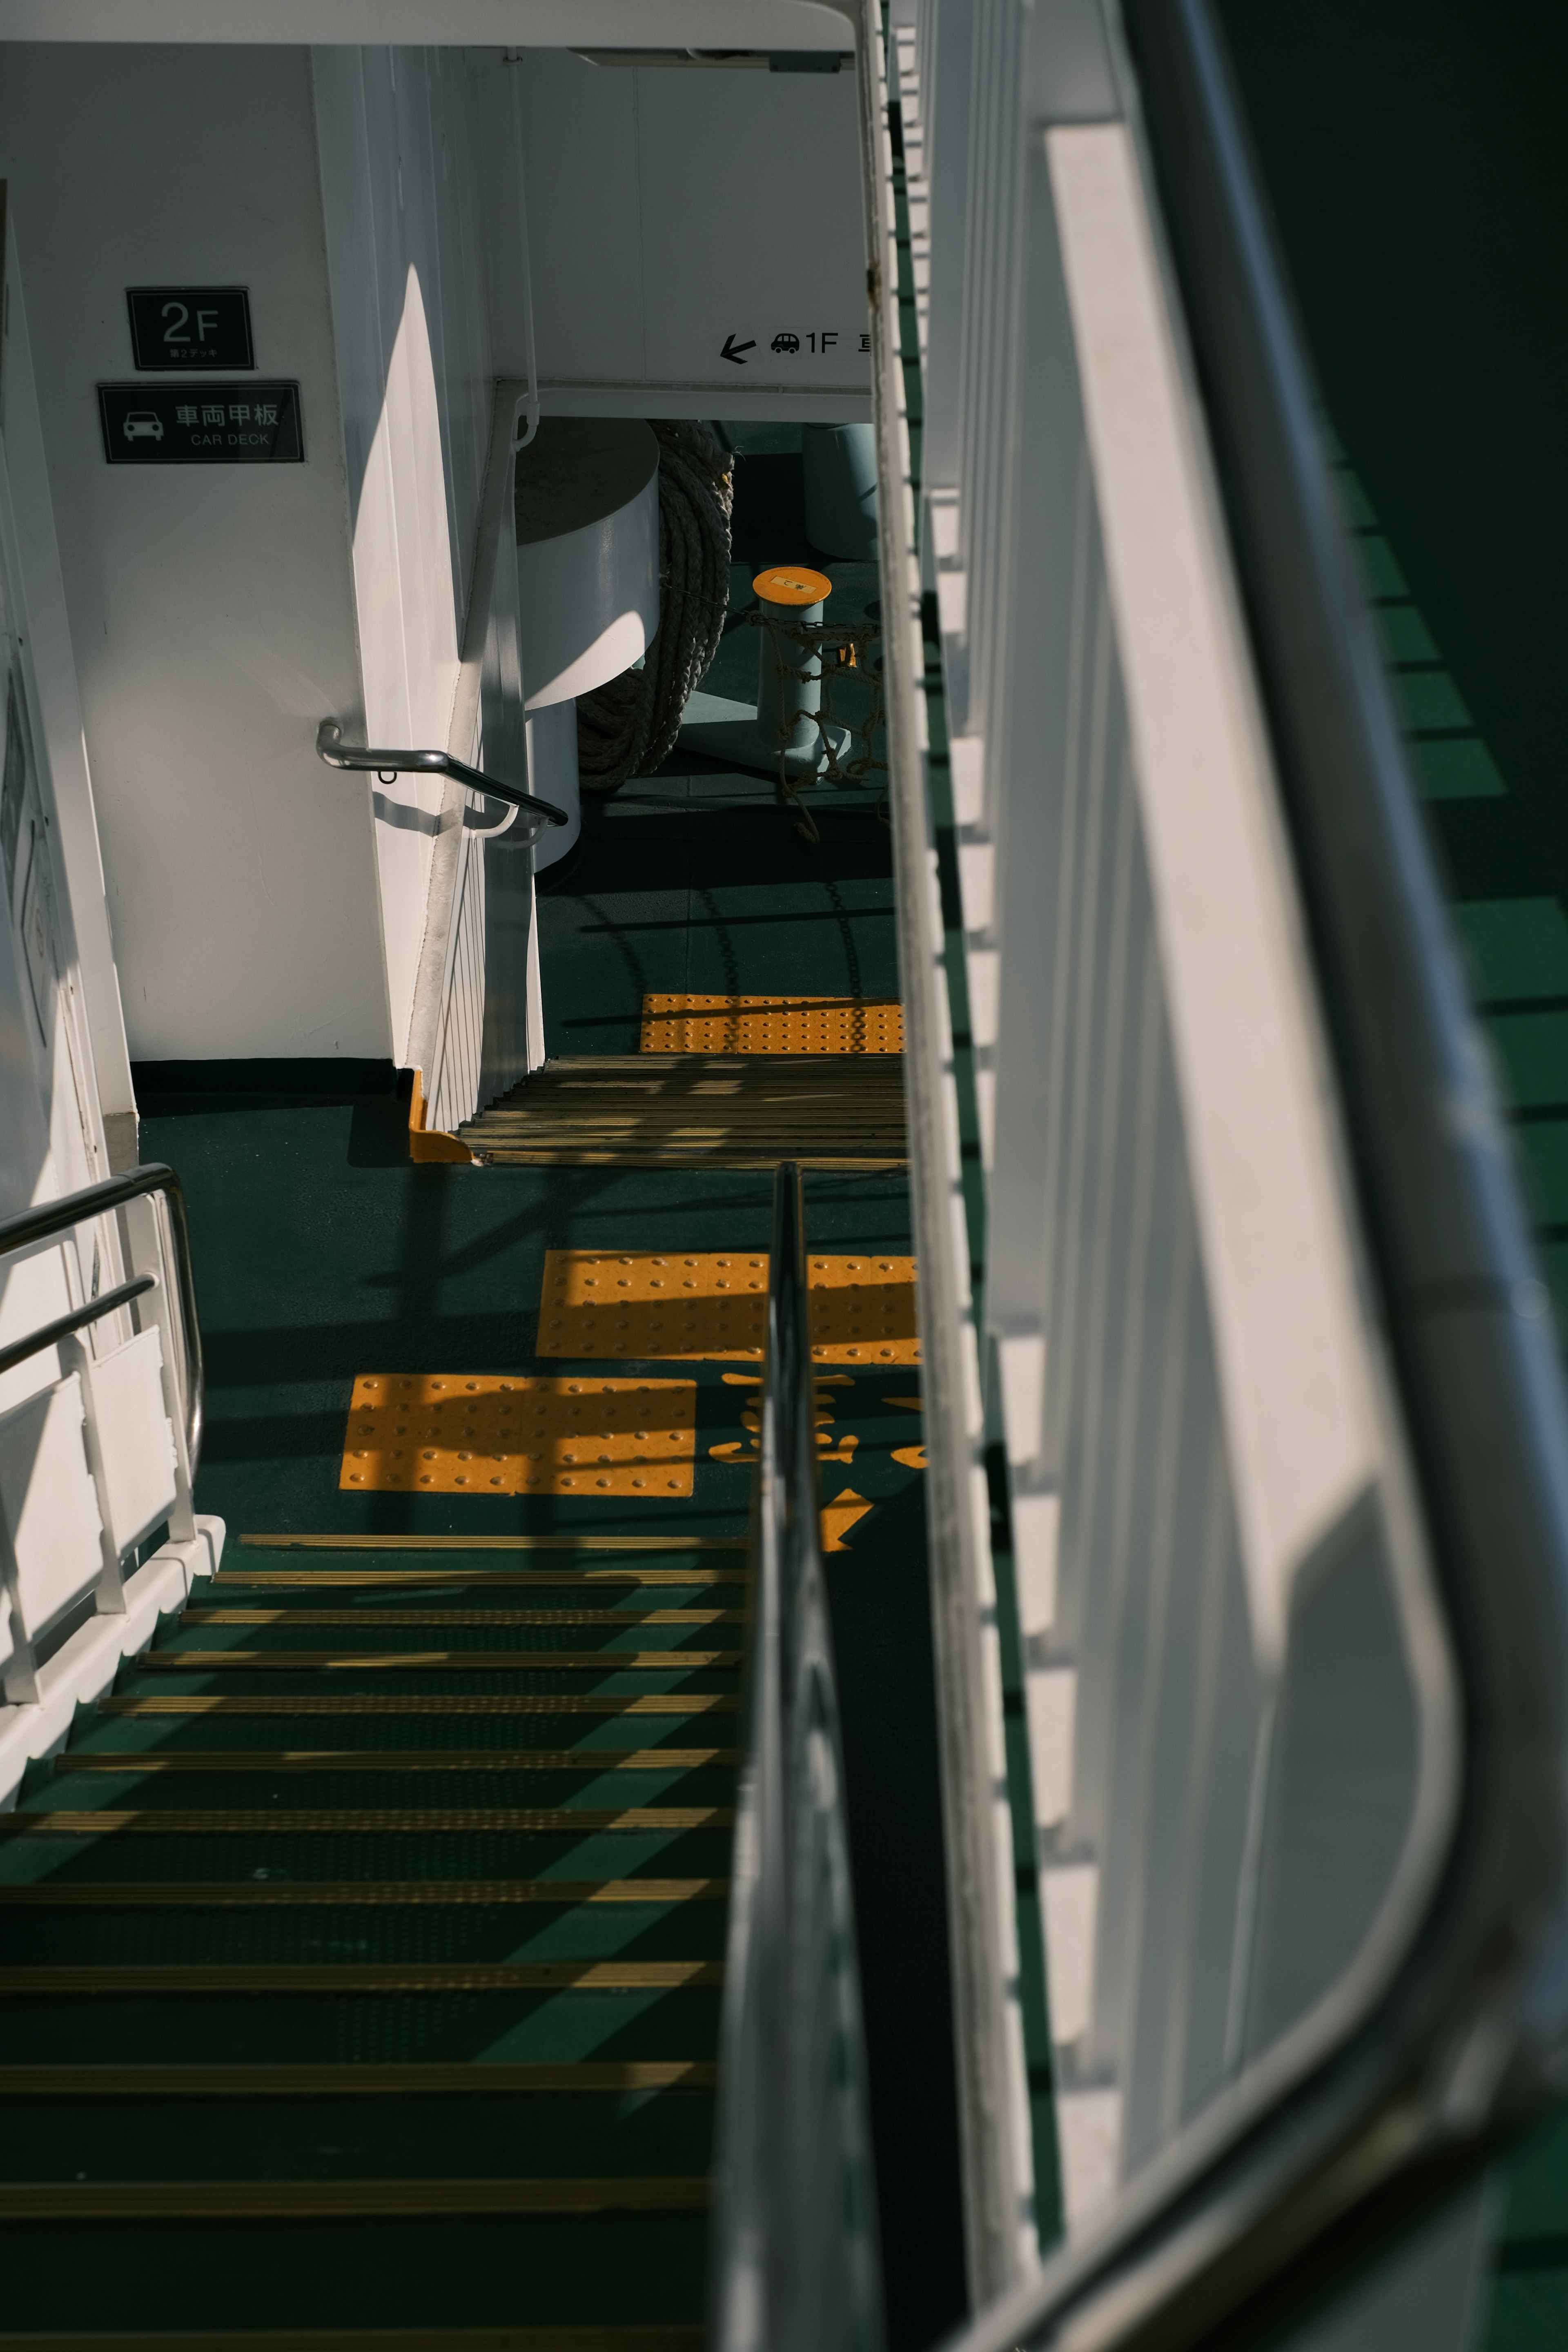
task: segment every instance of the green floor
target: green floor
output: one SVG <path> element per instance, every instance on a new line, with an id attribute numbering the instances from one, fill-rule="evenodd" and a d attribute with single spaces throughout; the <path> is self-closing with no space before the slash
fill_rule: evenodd
<path id="1" fill-rule="evenodd" d="M 230 1529 L 217 1602 L 302 1613 L 303 1625 L 182 1622 L 26 1794 L 1 1845 L 0 2100 L 5 2146 L 76 2219 L 13 2226 L 6 2328 L 698 2325 L 706 2296 L 707 2222 L 679 2184 L 703 2182 L 711 2154 L 711 2086 L 563 2093 L 502 2082 L 498 2067 L 712 2060 L 721 1994 L 712 1983 L 603 1990 L 472 1975 L 598 1961 L 710 1966 L 722 1957 L 722 1900 L 522 1901 L 522 1881 L 724 1877 L 728 1827 L 563 1827 L 562 1811 L 729 1806 L 732 1764 L 530 1767 L 526 1749 L 733 1747 L 735 1668 L 616 1669 L 616 1651 L 733 1645 L 742 1627 L 626 1626 L 637 1611 L 737 1606 L 733 1584 L 584 1591 L 580 1553 L 378 1549 L 376 1537 L 659 1535 L 731 1544 L 746 1531 L 750 1475 L 708 1451 L 742 1436 L 742 1391 L 699 1363 L 696 1489 L 690 1502 L 353 1495 L 337 1486 L 351 1382 L 362 1371 L 592 1370 L 533 1354 L 546 1248 L 765 1246 L 772 1186 L 766 1174 L 412 1166 L 391 1073 L 351 1072 L 354 1091 L 321 1091 L 319 1066 L 142 1072 L 142 1157 L 172 1160 L 187 1188 L 207 1361 L 207 1435 L 196 1500 Z M 852 1469 L 829 1474 L 873 1507 L 828 1564 L 839 1677 L 892 2352 L 927 2345 L 961 2315 L 963 2287 L 921 1475 L 891 1456 L 918 1435 L 907 1371 L 835 1390 L 836 1428 L 858 1437 Z M 544 987 L 552 1051 L 635 1050 L 641 992 L 658 987 L 897 995 L 889 835 L 870 793 L 836 794 L 810 847 L 766 783 L 677 759 L 591 824 L 583 864 L 542 906 Z M 807 1239 L 822 1248 L 910 1248 L 909 1198 L 901 1175 L 808 1178 Z M 648 2210 L 447 2213 L 444 2183 L 673 2181 L 677 2204 Z M 86 2095 L 15 2068 L 138 2065 L 336 2067 L 354 2078 L 312 2095 L 216 2074 L 134 2098 L 111 2084 Z M 260 1700 L 267 1713 L 148 1714 L 129 1703 L 186 1695 Z M 190 1649 L 289 1654 L 289 1666 L 176 1668 Z M 371 1538 L 353 1554 L 241 1546 L 240 1536 Z M 224 2184 L 277 2183 L 278 2212 L 226 2216 Z M 196 2183 L 141 2218 L 108 2183 Z M 392 1591 L 329 1582 L 345 1565 L 419 1571 Z M 521 1627 L 516 1611 L 587 1609 L 623 1621 Z M 433 1645 L 496 1660 L 408 1669 L 394 1654 Z M 365 2071 L 413 2064 L 455 2070 L 415 2093 Z M 696 1713 L 615 1714 L 610 1700 L 663 1692 Z M 744 1554 L 710 1549 L 654 1563 L 733 1573 Z M 312 1580 L 279 1593 L 235 1580 L 303 1565 Z M 109 1811 L 151 1817 L 136 1827 L 43 1818 Z M 863 611 L 875 578 L 847 566 L 843 587 Z M 363 1970 L 435 1970 L 392 1991 Z M 305 1881 L 326 1885 L 331 1900 L 278 1899 Z M 501 1580 L 521 1568 L 557 1580 L 520 1589 Z M 387 1623 L 455 1609 L 467 1623 Z M 308 1770 L 279 1756 L 344 1751 Z M 367 1885 L 418 1896 L 351 1901 Z M 64 1903 L 7 1892 L 84 1889 Z M 289 1712 L 324 1692 L 332 1713 Z"/>
<path id="2" fill-rule="evenodd" d="M 1223 17 L 1325 404 L 1342 444 L 1342 472 L 1462 947 L 1513 1126 L 1545 1269 L 1568 1330 L 1568 793 L 1564 793 L 1563 682 L 1568 637 L 1568 310 L 1562 276 L 1568 246 L 1568 14 L 1530 0 L 1220 0 Z M 1507 2168 L 1483 2352 L 1545 2352 L 1568 2342 L 1568 2120 L 1548 2126 Z"/>

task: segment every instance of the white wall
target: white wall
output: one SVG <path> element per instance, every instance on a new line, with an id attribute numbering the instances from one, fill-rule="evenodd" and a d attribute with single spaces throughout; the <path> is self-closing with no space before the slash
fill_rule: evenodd
<path id="1" fill-rule="evenodd" d="M 64 623 L 29 352 L 26 307 L 14 221 L 4 222 L 4 340 L 0 343 L 0 1216 L 87 1186 L 109 1174 L 88 1001 L 88 955 L 101 954 L 107 929 L 90 791 L 81 744 L 69 636 Z M 0 1262 L 0 1342 L 19 1339 L 81 1302 L 91 1286 L 94 1251 L 102 1290 L 121 1273 L 112 1219 L 100 1219 L 54 1247 Z M 0 1415 L 59 1376 L 58 1357 L 50 1349 L 0 1374 Z M 130 1086 L 110 963 L 103 1032 L 113 1080 Z M 118 1315 L 101 1328 L 105 1341 L 129 1337 L 129 1320 Z M 0 1668 L 8 1654 L 5 1597 L 0 1593 Z"/>
<path id="2" fill-rule="evenodd" d="M 131 1053 L 137 1058 L 387 1055 L 393 1052 L 366 783 L 321 768 L 312 740 L 322 714 L 355 722 L 361 710 L 349 524 L 308 52 L 301 49 L 68 47 L 8 47 L 0 71 L 0 158 L 26 261 L 33 353 Z M 94 385 L 132 378 L 124 288 L 181 282 L 249 286 L 258 374 L 300 382 L 307 462 L 300 466 L 110 468 L 102 453 Z"/>
<path id="3" fill-rule="evenodd" d="M 313 60 L 324 220 L 339 363 L 367 740 L 394 747 L 447 748 L 492 412 L 492 387 L 477 133 L 469 74 L 461 50 L 317 48 Z M 374 790 L 376 854 L 395 1057 L 405 1063 L 442 782 L 405 777 Z"/>
<path id="4" fill-rule="evenodd" d="M 545 413 L 767 415 L 854 419 L 870 416 L 869 331 L 855 74 L 595 67 L 565 50 L 528 49 L 505 73 L 521 77 L 528 229 L 540 379 Z M 516 274 L 496 271 L 494 338 L 498 365 L 510 374 L 527 373 Z M 507 218 L 507 193 L 495 166 L 502 143 L 487 118 L 492 203 L 499 226 Z M 782 332 L 798 336 L 799 352 L 774 354 L 771 343 Z M 727 338 L 744 349 L 738 362 L 721 356 Z"/>

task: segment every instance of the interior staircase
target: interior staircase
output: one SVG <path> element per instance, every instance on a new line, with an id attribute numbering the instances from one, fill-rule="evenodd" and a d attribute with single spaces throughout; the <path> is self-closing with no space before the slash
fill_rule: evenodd
<path id="1" fill-rule="evenodd" d="M 122 1676 L 1 1823 L 0 2210 L 9 2238 L 5 2345 L 77 2352 L 101 2346 L 421 2347 L 481 2346 L 505 2352 L 699 2352 L 706 2292 L 706 2219 L 747 1584 L 743 1542 L 552 1537 L 510 1538 L 243 1538 L 213 1585 Z"/>

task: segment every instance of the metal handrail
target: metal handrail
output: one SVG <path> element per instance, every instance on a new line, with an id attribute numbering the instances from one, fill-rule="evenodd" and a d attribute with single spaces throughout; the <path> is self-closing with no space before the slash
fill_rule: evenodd
<path id="1" fill-rule="evenodd" d="M 467 765 L 449 753 L 436 750 L 386 750 L 344 744 L 340 723 L 326 718 L 319 725 L 316 745 L 318 755 L 327 765 L 340 770 L 373 772 L 388 782 L 398 772 L 440 773 L 450 776 L 472 791 L 501 801 L 537 819 L 535 833 L 543 822 L 563 826 L 570 823 L 569 815 L 555 804 Z"/>
<path id="2" fill-rule="evenodd" d="M 1568 1416 L 1553 1329 L 1435 878 L 1377 647 L 1322 452 L 1311 390 L 1221 45 L 1205 0 L 1124 0 L 1123 16 L 1235 551 L 1345 1109 L 1348 1139 L 1468 1727 L 1463 1778 L 1444 1864 L 1396 1964 L 1330 2039 L 1282 2067 L 1261 2061 L 1121 2194 L 1105 2223 L 952 2339 L 952 2352 L 1070 2344 L 1106 2352 L 1205 2352 L 1271 2339 L 1448 2199 L 1568 2078 Z"/>
<path id="3" fill-rule="evenodd" d="M 786 1162 L 775 1176 L 758 1481 L 753 1507 L 752 1622 L 748 1737 L 738 1804 L 723 2028 L 712 2324 L 713 2352 L 880 2352 L 881 2305 L 837 1697 L 820 1541 L 817 1455 L 801 1171 Z"/>
<path id="4" fill-rule="evenodd" d="M 0 1349 L 0 1374 L 97 1322 L 157 1286 L 157 1276 L 146 1273 L 95 1298 L 90 1304 L 49 1324 L 27 1338 Z"/>
<path id="5" fill-rule="evenodd" d="M 205 1370 L 184 1198 L 177 1172 L 166 1163 L 150 1163 L 98 1184 L 0 1220 L 0 1258 L 39 1244 L 95 1216 L 109 1213 L 139 1198 L 155 1194 L 165 1202 L 173 1246 L 184 1369 L 186 1460 L 192 1480 L 195 1475 L 203 1437 Z M 148 1275 L 94 1302 L 78 1315 L 31 1337 L 19 1357 L 11 1349 L 0 1362 L 0 1371 L 110 1311 L 112 1307 L 154 1286 L 156 1278 Z"/>

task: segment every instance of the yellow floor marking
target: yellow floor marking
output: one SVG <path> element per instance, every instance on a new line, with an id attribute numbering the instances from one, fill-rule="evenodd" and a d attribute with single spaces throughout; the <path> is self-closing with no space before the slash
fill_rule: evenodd
<path id="1" fill-rule="evenodd" d="M 546 1251 L 536 1352 L 544 1357 L 692 1360 L 760 1360 L 763 1352 L 768 1278 L 766 1252 L 605 1253 L 557 1249 Z M 865 1253 L 811 1256 L 809 1301 L 814 1359 L 817 1363 L 917 1364 L 920 1360 L 913 1257 Z"/>
<path id="2" fill-rule="evenodd" d="M 902 1408 L 918 1412 L 923 1410 L 922 1398 L 918 1395 L 911 1396 L 897 1395 L 881 1398 L 883 1403 Z"/>
<path id="3" fill-rule="evenodd" d="M 694 1381 L 580 1379 L 549 1376 L 362 1374 L 354 1382 L 339 1483 L 343 1490 L 580 1496 L 636 1495 L 648 1500 L 690 1497 L 694 1470 L 696 1392 Z"/>
<path id="4" fill-rule="evenodd" d="M 846 1488 L 821 1510 L 824 1553 L 838 1552 L 848 1549 L 843 1539 L 846 1534 L 871 1510 L 873 1505 L 850 1488 Z"/>
<path id="5" fill-rule="evenodd" d="M 709 1448 L 710 1457 L 729 1466 L 756 1467 L 760 1457 L 754 1440 L 735 1440 L 716 1444 Z M 835 1440 L 820 1430 L 817 1433 L 817 1444 L 825 1449 L 819 1455 L 819 1462 L 852 1466 L 854 1454 L 861 1440 L 853 1433 L 841 1433 Z M 726 1612 L 711 1612 L 715 1617 Z"/>
<path id="6" fill-rule="evenodd" d="M 640 1050 L 647 1053 L 728 1052 L 749 1055 L 787 1054 L 900 1055 L 903 1052 L 902 1010 L 897 1000 L 868 1000 L 849 996 L 804 996 L 649 993 L 643 996 Z"/>
<path id="7" fill-rule="evenodd" d="M 893 1450 L 891 1458 L 901 1465 L 915 1470 L 923 1471 L 929 1467 L 924 1444 L 921 1444 Z"/>

